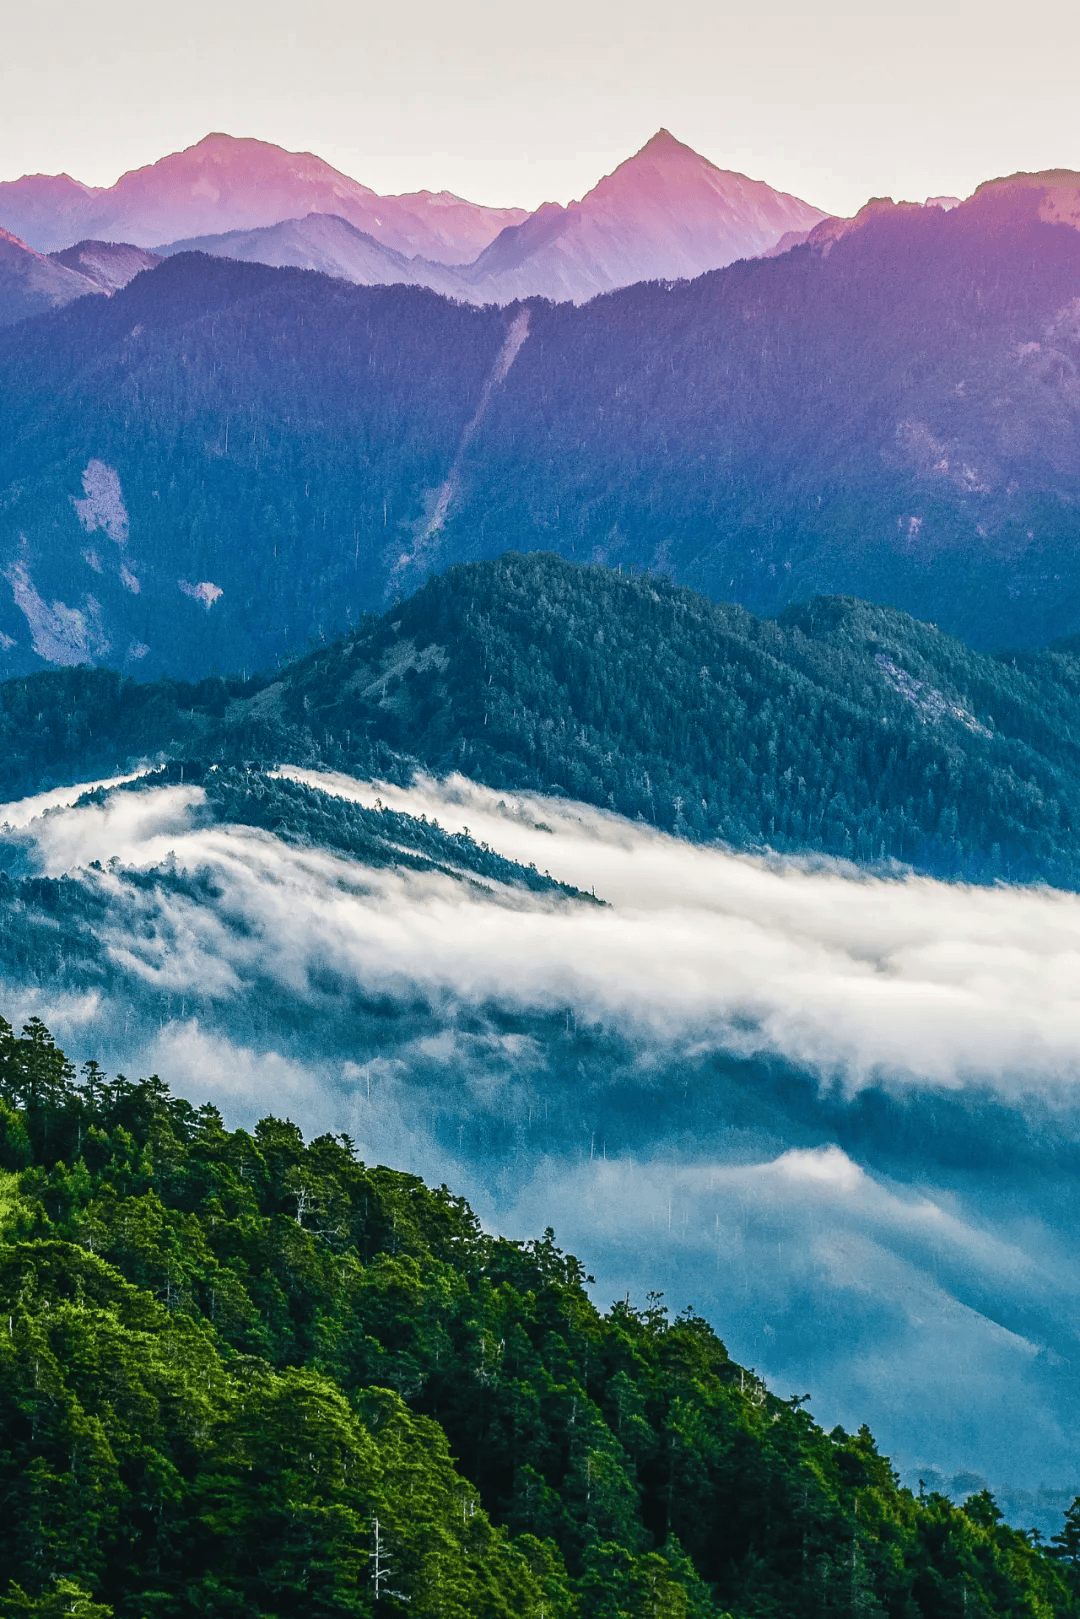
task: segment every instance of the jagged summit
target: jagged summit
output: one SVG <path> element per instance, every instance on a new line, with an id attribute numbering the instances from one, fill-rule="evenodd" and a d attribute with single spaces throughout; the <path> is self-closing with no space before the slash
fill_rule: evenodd
<path id="1" fill-rule="evenodd" d="M 699 156 L 693 149 L 677 139 L 667 128 L 662 126 L 639 151 L 635 156 L 640 156 L 650 153 L 659 153 L 675 151 L 688 153 L 695 157 Z"/>
<path id="2" fill-rule="evenodd" d="M 641 148 L 602 179 L 589 195 L 601 190 L 619 175 L 633 175 L 648 168 L 670 168 L 675 165 L 702 171 L 721 178 L 726 184 L 742 182 L 751 186 L 763 184 L 738 171 L 722 169 L 691 146 L 675 137 L 667 128 L 661 127 Z M 800 204 L 818 219 L 825 217 L 822 212 L 806 204 Z M 780 197 L 790 194 L 773 192 Z"/>

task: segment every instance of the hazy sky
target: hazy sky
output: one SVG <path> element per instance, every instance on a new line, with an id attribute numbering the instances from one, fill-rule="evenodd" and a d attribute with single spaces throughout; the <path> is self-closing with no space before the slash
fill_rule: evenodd
<path id="1" fill-rule="evenodd" d="M 1022 11 L 999 0 L 914 0 L 902 7 L 848 0 L 776 0 L 738 6 L 719 0 L 554 0 L 532 7 L 494 4 L 494 0 L 420 0 L 377 6 L 354 0 L 188 0 L 182 8 L 149 6 L 143 0 L 35 0 L 34 6 L 5 5 L 0 73 L 0 178 L 63 170 L 97 185 L 218 129 L 313 151 L 379 191 L 445 187 L 481 202 L 529 205 L 578 196 L 663 125 L 718 164 L 742 170 L 833 211 L 849 214 L 871 195 L 967 194 L 983 178 L 1023 168 L 1080 167 L 1080 131 L 1075 90 L 1080 62 L 1080 9 L 1066 0 L 1032 0 Z"/>

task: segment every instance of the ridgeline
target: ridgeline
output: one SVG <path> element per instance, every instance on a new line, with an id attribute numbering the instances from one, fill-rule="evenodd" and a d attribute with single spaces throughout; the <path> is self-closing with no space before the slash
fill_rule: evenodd
<path id="1" fill-rule="evenodd" d="M 154 760 L 320 765 L 402 781 L 418 766 L 440 773 L 455 770 L 500 789 L 525 789 L 571 796 L 699 841 L 717 840 L 737 849 L 808 851 L 975 881 L 1039 881 L 1080 888 L 1080 652 L 1075 645 L 995 656 L 980 653 L 905 614 L 846 598 L 821 598 L 770 621 L 673 586 L 664 578 L 509 553 L 498 561 L 454 566 L 392 610 L 269 677 L 139 683 L 105 670 L 52 670 L 0 685 L 0 795 L 9 799 Z"/>

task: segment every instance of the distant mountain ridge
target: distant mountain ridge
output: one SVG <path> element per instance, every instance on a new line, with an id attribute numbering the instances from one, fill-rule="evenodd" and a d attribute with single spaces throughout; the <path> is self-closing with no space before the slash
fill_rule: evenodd
<path id="1" fill-rule="evenodd" d="M 582 198 L 565 208 L 549 202 L 518 224 L 510 224 L 469 264 L 435 263 L 430 258 L 401 256 L 366 233 L 362 242 L 347 219 L 331 221 L 317 212 L 252 231 L 189 239 L 166 245 L 163 252 L 196 250 L 247 261 L 315 269 L 364 285 L 417 284 L 468 302 L 505 304 L 533 296 L 582 303 L 601 293 L 640 281 L 689 279 L 767 250 L 783 235 L 805 235 L 828 215 L 746 176 L 720 170 L 663 130 Z"/>
<path id="2" fill-rule="evenodd" d="M 383 198 L 309 154 L 290 154 L 266 143 L 216 135 L 100 189 L 82 187 L 67 177 L 28 177 L 0 185 L 0 215 L 37 247 L 62 248 L 75 236 L 105 235 L 171 253 L 193 249 L 254 262 L 318 269 L 361 284 L 415 284 L 479 304 L 536 296 L 578 302 L 635 281 L 686 279 L 769 249 L 785 232 L 806 232 L 825 217 L 820 210 L 746 176 L 722 171 L 663 130 L 568 208 L 549 202 L 536 211 L 481 208 L 445 193 Z"/>
<path id="3" fill-rule="evenodd" d="M 362 286 L 391 285 L 415 285 L 471 302 L 469 286 L 460 270 L 418 257 L 410 258 L 334 214 L 312 213 L 301 219 L 290 219 L 248 231 L 240 230 L 167 244 L 161 250 L 165 257 L 193 251 L 243 262 L 313 270 Z"/>
<path id="4" fill-rule="evenodd" d="M 49 255 L 51 261 L 71 269 L 90 280 L 103 290 L 111 293 L 120 290 L 137 274 L 157 266 L 161 261 L 160 256 L 126 243 L 83 240 L 64 250 Z"/>
<path id="5" fill-rule="evenodd" d="M 178 254 L 110 298 L 93 297 L 0 335 L 0 669 L 13 675 L 49 663 L 109 662 L 150 674 L 262 667 L 416 588 L 432 569 L 517 548 L 652 569 L 765 615 L 817 594 L 846 594 L 896 605 L 983 648 L 1044 644 L 1080 629 L 1080 231 L 1044 218 L 1048 188 L 1023 175 L 950 209 L 873 203 L 854 220 L 776 258 L 745 261 L 686 283 L 643 283 L 576 306 L 535 301 L 505 309 L 449 300 L 415 286 L 363 288 L 298 270 Z"/>
<path id="6" fill-rule="evenodd" d="M 821 210 L 742 175 L 720 170 L 662 128 L 640 151 L 599 182 L 586 196 L 564 208 L 548 203 L 528 219 L 503 231 L 466 272 L 472 287 L 495 292 L 500 303 L 537 295 L 557 301 L 583 302 L 603 292 L 642 281 L 690 279 L 769 249 L 786 231 L 809 229 L 826 217 Z"/>
<path id="7" fill-rule="evenodd" d="M 79 298 L 95 294 L 111 294 L 126 285 L 133 276 L 162 262 L 159 257 L 129 244 L 91 241 L 79 242 L 64 251 L 47 255 L 39 253 L 17 238 L 0 229 L 0 326 L 7 326 L 63 306 Z"/>
<path id="8" fill-rule="evenodd" d="M 338 214 L 405 255 L 423 253 L 450 262 L 470 261 L 501 229 L 526 217 L 526 210 L 482 207 L 442 191 L 384 198 L 310 153 L 290 153 L 270 143 L 212 133 L 193 146 L 123 175 L 112 187 L 88 187 L 68 176 L 27 176 L 0 184 L 0 220 L 40 251 L 60 250 L 82 237 L 110 237 L 148 248 L 180 238 L 235 229 L 249 230 L 315 211 Z"/>
<path id="9" fill-rule="evenodd" d="M 0 228 L 0 326 L 8 325 L 64 305 L 79 297 L 102 290 L 98 284 L 74 268 L 36 252 L 17 237 Z"/>

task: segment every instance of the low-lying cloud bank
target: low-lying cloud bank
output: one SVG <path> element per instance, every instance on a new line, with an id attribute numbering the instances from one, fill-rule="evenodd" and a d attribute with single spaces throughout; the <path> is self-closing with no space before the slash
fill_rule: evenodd
<path id="1" fill-rule="evenodd" d="M 989 1089 L 1010 1100 L 1034 1093 L 1066 1107 L 1075 1096 L 1080 1065 L 1080 896 L 1048 890 L 967 887 L 918 878 L 869 877 L 835 866 L 750 858 L 693 846 L 582 806 L 521 797 L 502 799 L 459 778 L 442 785 L 425 780 L 409 791 L 290 771 L 331 791 L 468 827 L 475 838 L 609 901 L 603 909 L 511 892 L 493 897 L 439 875 L 367 870 L 323 850 L 297 849 L 252 829 L 199 825 L 200 787 L 116 794 L 103 805 L 59 810 L 24 826 L 40 868 L 54 875 L 115 857 L 124 866 L 152 866 L 171 856 L 187 869 L 209 868 L 224 891 L 214 910 L 155 895 L 154 937 L 109 939 L 115 958 L 150 983 L 217 996 L 234 993 L 256 969 L 301 995 L 319 973 L 330 972 L 375 994 L 548 1011 L 564 1007 L 580 1022 L 613 1024 L 632 1038 L 691 1053 L 711 1049 L 776 1056 L 854 1091 L 870 1085 Z M 95 878 L 102 888 L 121 881 L 105 872 Z"/>
<path id="2" fill-rule="evenodd" d="M 161 787 L 72 808 L 75 791 L 0 809 L 21 860 L 47 876 L 79 872 L 100 956 L 93 974 L 9 975 L 1 1004 L 9 1017 L 40 1013 L 72 1050 L 135 1071 L 157 1070 L 186 1095 L 215 1101 L 236 1123 L 276 1110 L 311 1130 L 348 1129 L 365 1157 L 393 1162 L 466 1191 L 488 1221 L 521 1236 L 551 1224 L 597 1276 L 602 1296 L 662 1287 L 675 1309 L 690 1301 L 713 1319 L 734 1352 L 790 1392 L 810 1392 L 823 1419 L 870 1423 L 903 1466 L 973 1467 L 1002 1482 L 1080 1482 L 1071 1363 L 1080 1358 L 1080 1285 L 1073 1206 L 1080 1069 L 1080 896 L 1029 889 L 977 889 L 907 877 L 871 877 L 834 863 L 762 860 L 689 845 L 578 804 L 421 779 L 409 790 L 289 770 L 328 793 L 426 816 L 605 900 L 604 906 L 402 869 L 373 869 L 322 848 L 300 847 L 253 828 L 212 823 L 199 785 Z"/>

